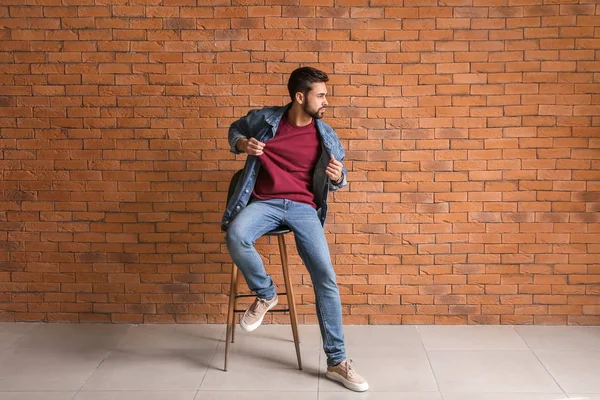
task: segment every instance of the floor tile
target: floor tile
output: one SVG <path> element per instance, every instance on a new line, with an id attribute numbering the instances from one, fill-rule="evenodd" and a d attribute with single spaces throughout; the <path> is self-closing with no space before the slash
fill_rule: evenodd
<path id="1" fill-rule="evenodd" d="M 600 393 L 600 351 L 564 351 L 536 350 L 535 354 L 566 393 Z"/>
<path id="2" fill-rule="evenodd" d="M 571 394 L 569 398 L 571 400 L 600 400 L 600 393 L 596 393 L 598 394 Z"/>
<path id="3" fill-rule="evenodd" d="M 0 392 L 0 399 L 5 400 L 72 400 L 76 393 L 77 392 L 59 392 L 46 391 L 42 392 Z"/>
<path id="4" fill-rule="evenodd" d="M 20 339 L 28 332 L 38 324 L 22 323 L 0 323 L 0 350 L 6 349 L 16 343 Z"/>
<path id="5" fill-rule="evenodd" d="M 444 393 L 443 400 L 571 400 L 565 394 L 559 393 Z"/>
<path id="6" fill-rule="evenodd" d="M 390 355 L 378 354 L 369 355 L 362 352 L 354 359 L 356 371 L 364 377 L 369 384 L 369 392 L 437 392 L 438 388 L 425 351 L 422 347 L 395 349 Z M 324 392 L 331 391 L 348 391 L 345 387 L 338 383 L 330 380 L 325 376 L 326 364 L 324 358 L 321 363 L 322 376 L 319 382 L 319 390 Z"/>
<path id="7" fill-rule="evenodd" d="M 312 393 L 308 392 L 276 391 L 199 391 L 195 400 L 281 400 L 282 398 L 286 400 L 317 400 L 318 395 L 316 392 Z"/>
<path id="8" fill-rule="evenodd" d="M 362 399 L 375 400 L 442 400 L 440 393 L 436 392 L 429 393 L 409 392 L 375 392 L 369 391 L 361 393 L 358 393 L 347 390 L 343 392 L 319 392 L 319 400 L 358 400 Z"/>
<path id="9" fill-rule="evenodd" d="M 26 333 L 15 345 L 20 348 L 57 349 L 57 348 L 80 349 L 102 349 L 114 347 L 128 331 L 132 325 L 86 324 L 38 324 Z"/>
<path id="10" fill-rule="evenodd" d="M 344 326 L 344 332 L 346 349 L 349 357 L 359 354 L 388 354 L 396 352 L 401 352 L 407 348 L 422 348 L 421 338 L 415 326 L 399 325 L 385 325 L 377 326 L 377 329 L 373 329 L 373 326 L 363 325 L 355 325 L 353 326 Z"/>
<path id="11" fill-rule="evenodd" d="M 525 341 L 531 349 L 538 350 L 600 350 L 600 327 L 590 326 L 519 326 L 515 328 L 517 332 Z"/>
<path id="12" fill-rule="evenodd" d="M 118 343 L 117 348 L 125 349 L 142 348 L 165 349 L 171 349 L 216 347 L 218 343 L 223 337 L 225 333 L 225 325 L 201 325 L 195 324 L 173 325 L 160 324 L 162 325 L 136 325 L 131 328 Z"/>
<path id="13" fill-rule="evenodd" d="M 216 355 L 200 387 L 201 391 L 237 390 L 264 391 L 317 391 L 318 383 L 319 361 L 321 350 L 301 350 L 303 371 L 298 369 L 295 349 L 293 344 L 268 341 L 257 343 L 253 346 L 233 346 L 230 351 L 228 371 L 223 371 L 224 349 L 224 343 L 220 344 Z"/>
<path id="14" fill-rule="evenodd" d="M 512 326 L 492 326 L 482 325 L 460 326 L 435 326 L 419 326 L 418 331 L 421 337 L 424 347 L 428 350 L 530 350 L 524 341 L 517 333 Z"/>
<path id="15" fill-rule="evenodd" d="M 239 343 L 237 342 L 230 345 L 229 356 L 229 365 L 246 364 L 251 367 L 259 365 L 266 368 L 283 368 L 298 369 L 297 354 L 293 342 L 278 342 L 272 341 L 271 344 L 263 342 L 258 342 L 251 344 Z M 213 360 L 212 367 L 219 369 L 223 369 L 224 365 L 225 351 L 225 343 L 221 342 L 218 347 L 217 352 Z M 303 366 L 305 357 L 309 357 L 318 359 L 322 350 L 310 349 L 301 345 L 300 352 Z"/>
<path id="16" fill-rule="evenodd" d="M 83 387 L 83 391 L 96 390 L 184 390 L 188 391 L 197 390 L 214 354 L 214 349 L 203 350 L 189 349 L 145 349 L 114 349 L 110 354 L 92 375 Z"/>
<path id="17" fill-rule="evenodd" d="M 67 391 L 78 390 L 96 369 L 107 355 L 109 350 L 88 349 L 90 350 L 76 349 L 70 350 L 58 348 L 53 349 L 27 348 L 14 347 L 6 351 L 0 361 L 0 391 L 36 391 L 40 390 L 61 391 Z"/>
<path id="18" fill-rule="evenodd" d="M 94 391 L 90 392 L 80 391 L 73 400 L 194 400 L 197 392 L 195 391 Z"/>
<path id="19" fill-rule="evenodd" d="M 261 348 L 268 348 L 274 345 L 282 345 L 283 350 L 287 349 L 287 346 L 291 346 L 292 351 L 295 352 L 295 347 L 293 339 L 293 333 L 290 325 L 264 325 L 251 332 L 245 332 L 237 325 L 235 332 L 235 341 L 230 348 L 250 348 L 254 347 Z M 307 350 L 317 350 L 322 348 L 320 331 L 318 325 L 300 325 L 298 328 L 299 332 L 300 348 Z M 225 341 L 225 332 L 221 340 Z"/>
<path id="20" fill-rule="evenodd" d="M 427 352 L 440 389 L 443 395 L 447 392 L 481 392 L 504 393 L 508 392 L 523 393 L 561 393 L 562 391 L 537 359 L 534 354 L 528 351 L 465 351 L 431 350 Z"/>

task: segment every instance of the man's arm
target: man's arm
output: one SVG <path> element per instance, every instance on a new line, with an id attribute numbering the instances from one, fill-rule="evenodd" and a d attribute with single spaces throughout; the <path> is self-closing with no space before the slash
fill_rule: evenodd
<path id="1" fill-rule="evenodd" d="M 330 181 L 329 188 L 331 191 L 335 191 L 344 187 L 347 185 L 347 181 L 346 177 L 347 175 L 347 171 L 345 167 L 343 167 L 342 177 L 338 182 Z"/>
<path id="2" fill-rule="evenodd" d="M 343 164 L 344 154 L 342 154 L 341 160 L 337 160 L 332 154 L 329 163 L 326 169 L 326 173 L 330 179 L 329 184 L 329 189 L 333 191 L 337 190 L 347 185 L 346 174 L 347 176 L 347 170 Z"/>
<path id="3" fill-rule="evenodd" d="M 342 167 L 342 176 L 340 180 L 336 182 L 335 182 L 331 180 L 330 179 L 329 188 L 331 191 L 335 191 L 344 187 L 347 185 L 347 172 L 348 172 L 345 167 Z"/>
<path id="4" fill-rule="evenodd" d="M 259 118 L 258 113 L 259 110 L 250 110 L 247 115 L 232 123 L 229 129 L 228 135 L 228 139 L 230 146 L 230 151 L 235 154 L 246 153 L 250 139 L 254 137 L 257 133 L 254 125 L 258 122 L 257 119 Z M 254 139 L 254 141 L 259 142 Z"/>

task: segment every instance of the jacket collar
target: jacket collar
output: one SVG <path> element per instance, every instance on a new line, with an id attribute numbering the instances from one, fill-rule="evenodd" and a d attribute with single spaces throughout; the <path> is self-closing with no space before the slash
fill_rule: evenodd
<path id="1" fill-rule="evenodd" d="M 291 102 L 286 105 L 282 107 L 275 111 L 272 115 L 267 118 L 266 117 L 266 122 L 271 125 L 271 126 L 276 127 L 278 126 L 283 116 L 291 106 Z"/>

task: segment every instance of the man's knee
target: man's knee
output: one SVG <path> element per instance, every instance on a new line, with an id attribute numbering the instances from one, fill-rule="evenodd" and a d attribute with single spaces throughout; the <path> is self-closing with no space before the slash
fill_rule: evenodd
<path id="1" fill-rule="evenodd" d="M 253 241 L 249 233 L 245 230 L 241 229 L 235 224 L 228 229 L 225 238 L 226 242 L 229 247 L 237 245 L 241 245 L 246 247 L 253 245 Z"/>
<path id="2" fill-rule="evenodd" d="M 324 289 L 337 289 L 337 283 L 336 274 L 332 266 L 331 267 L 327 267 L 319 268 L 315 270 L 311 273 L 311 279 L 314 285 Z"/>

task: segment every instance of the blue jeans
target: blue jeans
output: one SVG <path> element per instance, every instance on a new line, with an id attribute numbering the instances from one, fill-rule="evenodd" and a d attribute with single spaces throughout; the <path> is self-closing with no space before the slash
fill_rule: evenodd
<path id="1" fill-rule="evenodd" d="M 312 280 L 316 299 L 316 311 L 323 341 L 323 345 L 328 365 L 333 366 L 346 359 L 342 321 L 341 303 L 339 291 L 325 235 L 316 210 L 310 205 L 283 199 L 261 201 L 255 199 L 236 216 L 227 231 L 226 242 L 233 261 L 244 275 L 249 288 L 261 298 L 270 299 L 276 295 L 276 289 L 272 280 L 266 272 L 260 256 L 254 246 L 255 241 L 266 233 L 282 225 L 287 225 L 294 233 L 298 252 L 307 268 Z"/>

